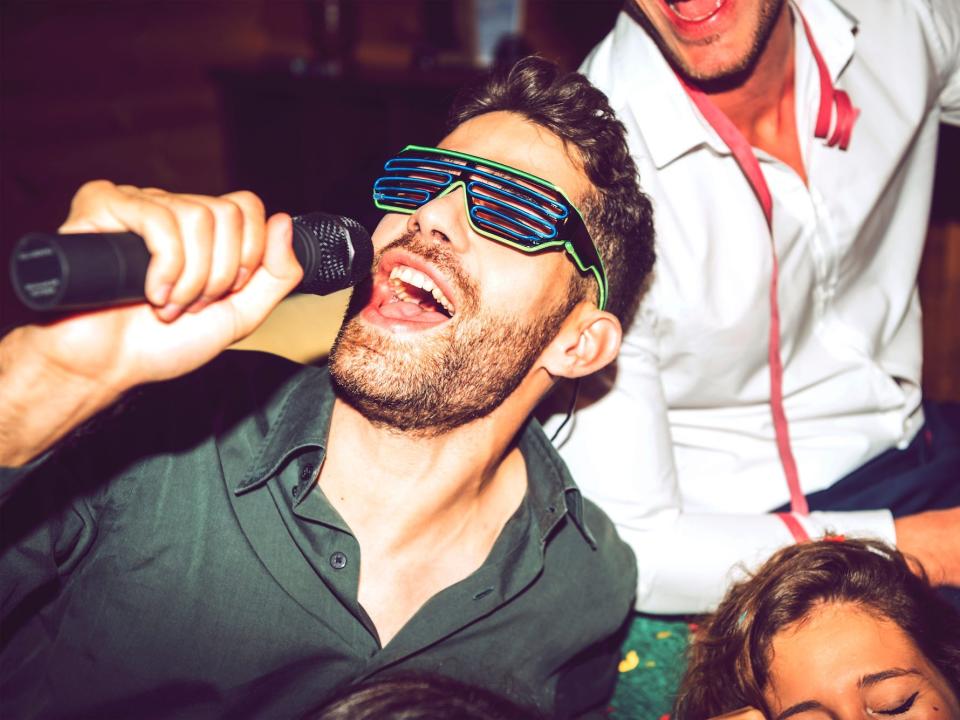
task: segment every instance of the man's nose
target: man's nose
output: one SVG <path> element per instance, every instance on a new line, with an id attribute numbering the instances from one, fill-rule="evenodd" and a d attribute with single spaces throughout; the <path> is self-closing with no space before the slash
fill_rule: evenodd
<path id="1" fill-rule="evenodd" d="M 420 233 L 423 238 L 451 244 L 453 250 L 459 253 L 465 252 L 469 245 L 469 223 L 466 216 L 466 208 L 463 188 L 459 187 L 443 196 L 432 200 L 417 209 L 407 220 L 407 231 L 413 233 Z"/>

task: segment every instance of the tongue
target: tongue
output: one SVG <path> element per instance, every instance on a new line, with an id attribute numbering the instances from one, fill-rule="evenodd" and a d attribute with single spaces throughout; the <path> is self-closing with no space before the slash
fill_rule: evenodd
<path id="1" fill-rule="evenodd" d="M 436 311 L 426 310 L 416 303 L 400 301 L 386 304 L 381 306 L 379 310 L 382 315 L 389 318 L 415 322 L 434 323 L 444 321 L 449 318 L 445 315 Z"/>
<path id="2" fill-rule="evenodd" d="M 705 19 L 714 13 L 718 5 L 718 0 L 673 0 L 668 4 L 675 14 L 687 21 L 697 21 Z"/>

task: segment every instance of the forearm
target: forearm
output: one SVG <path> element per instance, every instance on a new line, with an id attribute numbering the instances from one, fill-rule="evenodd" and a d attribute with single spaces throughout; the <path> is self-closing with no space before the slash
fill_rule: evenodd
<path id="1" fill-rule="evenodd" d="M 960 507 L 932 510 L 898 518 L 895 522 L 897 546 L 901 552 L 920 563 L 925 573 L 934 585 L 948 585 L 960 587 L 960 545 L 957 541 L 957 529 L 960 525 Z"/>
<path id="2" fill-rule="evenodd" d="M 85 184 L 74 198 L 64 232 L 92 231 L 96 232 L 133 231 L 142 236 L 151 254 L 144 291 L 151 302 L 117 306 L 79 314 L 44 325 L 18 327 L 0 341 L 0 465 L 19 466 L 42 453 L 82 422 L 112 404 L 124 392 L 141 384 L 177 378 L 212 360 L 229 345 L 252 332 L 304 275 L 292 249 L 291 218 L 280 213 L 265 220 L 262 202 L 250 193 L 233 193 L 217 198 L 179 195 L 98 181 Z"/>
<path id="3" fill-rule="evenodd" d="M 74 428 L 116 400 L 120 391 L 101 379 L 71 373 L 30 350 L 26 338 L 29 328 L 17 328 L 6 335 L 0 343 L 0 454 L 0 466 L 15 467 L 25 464 L 51 447 Z"/>
<path id="4" fill-rule="evenodd" d="M 620 525 L 618 529 L 622 537 L 634 547 L 640 567 L 637 608 L 644 612 L 674 614 L 707 612 L 714 609 L 731 583 L 757 567 L 779 548 L 794 542 L 793 536 L 777 516 L 769 514 L 679 514 L 671 518 L 665 515 L 645 523 L 644 529 L 634 529 Z M 886 510 L 842 513 L 813 513 L 800 521 L 812 539 L 828 533 L 893 540 L 893 522 Z"/>

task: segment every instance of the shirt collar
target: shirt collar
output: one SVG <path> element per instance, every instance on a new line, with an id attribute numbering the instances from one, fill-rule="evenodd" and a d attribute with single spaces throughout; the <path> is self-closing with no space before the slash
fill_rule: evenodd
<path id="1" fill-rule="evenodd" d="M 274 413 L 268 408 L 265 412 L 266 433 L 248 468 L 234 492 L 240 494 L 264 484 L 286 461 L 290 456 L 306 448 L 325 448 L 333 409 L 334 396 L 327 369 L 306 367 L 293 380 L 284 387 L 279 396 L 271 401 L 269 405 L 280 408 Z M 305 478 L 302 482 L 312 482 L 312 478 Z"/>
<path id="2" fill-rule="evenodd" d="M 607 77 L 610 101 L 619 114 L 630 113 L 646 143 L 646 152 L 659 170 L 694 149 L 707 146 L 722 156 L 731 152 L 710 125 L 703 119 L 677 79 L 673 70 L 645 29 L 624 10 L 619 15 L 611 35 L 611 56 L 616 64 Z M 797 0 L 797 4 L 809 22 L 819 48 L 835 81 L 848 63 L 854 51 L 855 18 L 831 1 Z M 657 106 L 650 106 L 645 103 L 654 99 Z"/>
<path id="3" fill-rule="evenodd" d="M 541 546 L 545 544 L 556 526 L 567 515 L 592 549 L 597 549 L 597 543 L 583 519 L 583 499 L 567 468 L 554 448 L 550 443 L 538 421 L 531 417 L 521 431 L 518 444 L 526 462 L 528 487 L 526 497 L 530 505 L 533 517 L 539 529 Z"/>
<path id="4" fill-rule="evenodd" d="M 835 83 L 850 61 L 855 51 L 855 37 L 858 30 L 858 21 L 852 14 L 832 1 L 814 0 L 792 0 L 792 5 L 800 10 L 809 24 L 817 46 L 830 72 L 831 78 Z"/>
<path id="5" fill-rule="evenodd" d="M 271 400 L 260 423 L 266 431 L 259 448 L 234 491 L 238 495 L 262 486 L 295 454 L 309 448 L 319 448 L 321 462 L 327 441 L 335 397 L 327 369 L 305 367 Z M 520 431 L 518 444 L 525 460 L 528 484 L 526 498 L 539 529 L 541 543 L 545 544 L 549 535 L 564 516 L 568 515 L 589 545 L 595 549 L 596 542 L 583 520 L 583 500 L 566 467 L 550 443 L 536 419 L 531 418 Z M 309 472 L 301 472 L 295 498 L 302 499 L 307 496 L 306 488 L 314 482 L 316 466 L 311 463 Z"/>

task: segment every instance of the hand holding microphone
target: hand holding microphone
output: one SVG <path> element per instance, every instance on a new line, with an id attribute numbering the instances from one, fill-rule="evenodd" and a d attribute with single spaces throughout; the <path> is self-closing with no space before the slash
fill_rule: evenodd
<path id="1" fill-rule="evenodd" d="M 261 200 L 251 193 L 238 192 L 218 197 L 170 193 L 97 181 L 85 184 L 75 196 L 61 235 L 27 235 L 11 257 L 16 292 L 35 307 L 89 311 L 43 327 L 60 331 L 62 325 L 84 327 L 83 322 L 98 326 L 96 347 L 107 346 L 113 342 L 129 343 L 126 349 L 140 360 L 129 368 L 136 375 L 151 367 L 155 370 L 139 381 L 164 379 L 196 367 L 254 330 L 281 300 L 296 289 L 322 293 L 344 288 L 369 274 L 373 248 L 366 232 L 355 221 L 317 213 L 293 221 L 281 213 L 266 219 Z M 95 348 L 76 348 L 79 357 L 92 357 Z M 123 330 L 106 324 L 112 318 L 124 318 Z M 75 366 L 72 354 L 61 358 Z M 93 363 L 114 362 L 112 356 Z M 144 298 L 149 304 L 128 304 Z"/>
<path id="2" fill-rule="evenodd" d="M 106 406 L 134 385 L 178 377 L 208 362 L 226 348 L 251 333 L 283 298 L 296 289 L 304 276 L 301 261 L 310 268 L 303 290 L 322 293 L 345 287 L 369 274 L 373 251 L 367 234 L 349 221 L 307 215 L 295 224 L 283 213 L 266 218 L 261 201 L 252 193 L 242 192 L 216 197 L 167 193 L 98 181 L 85 184 L 76 194 L 61 233 L 96 234 L 82 241 L 79 254 L 53 245 L 71 238 L 29 239 L 11 261 L 18 266 L 14 274 L 23 294 L 62 309 L 78 299 L 87 310 L 55 321 L 16 327 L 0 340 L 0 392 L 11 417 L 5 419 L 0 409 L 0 434 L 16 461 L 36 455 L 81 420 Z M 109 306 L 112 301 L 124 301 L 131 288 L 148 302 Z M 95 237 L 104 233 L 134 234 L 123 239 Z M 101 265 L 112 267 L 106 283 L 98 274 Z M 89 257 L 101 258 L 92 270 Z"/>
<path id="3" fill-rule="evenodd" d="M 10 261 L 11 282 L 17 296 L 25 306 L 34 311 L 52 311 L 92 309 L 145 300 L 145 282 L 151 254 L 143 238 L 133 232 L 53 234 L 34 232 L 23 236 L 14 248 Z M 295 292 L 325 295 L 351 286 L 368 275 L 372 261 L 372 244 L 366 230 L 353 219 L 319 212 L 314 212 L 292 218 L 293 251 L 305 275 Z"/>

